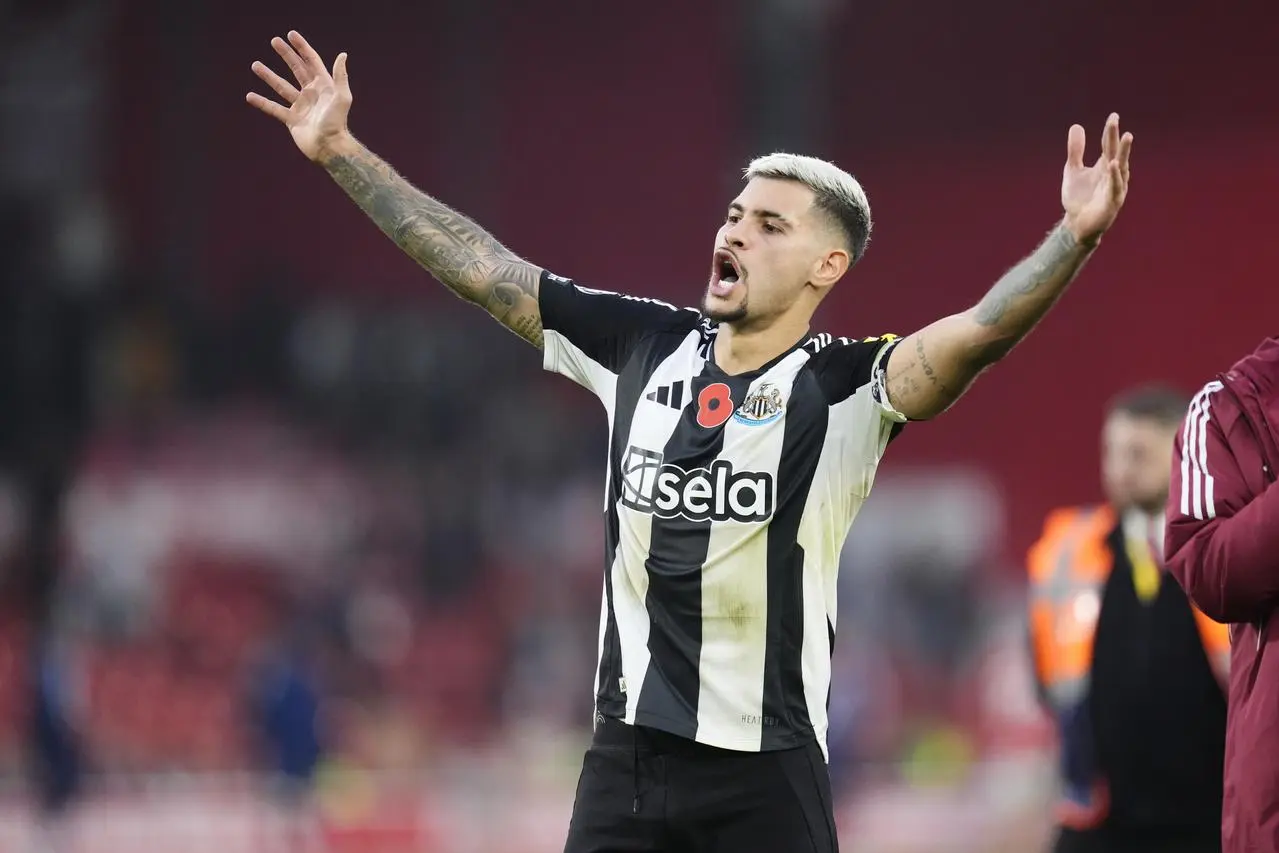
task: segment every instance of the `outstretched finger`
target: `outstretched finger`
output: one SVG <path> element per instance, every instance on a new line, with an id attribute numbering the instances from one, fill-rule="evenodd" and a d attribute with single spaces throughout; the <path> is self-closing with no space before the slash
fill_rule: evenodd
<path id="1" fill-rule="evenodd" d="M 246 96 L 246 102 L 270 116 L 282 122 L 287 124 L 291 113 L 286 107 L 255 92 L 249 92 Z"/>
<path id="2" fill-rule="evenodd" d="M 286 103 L 291 104 L 295 102 L 299 95 L 298 89 L 289 83 L 262 62 L 254 62 L 251 67 L 253 72 L 277 93 Z"/>
<path id="3" fill-rule="evenodd" d="M 283 39 L 275 36 L 271 41 L 271 45 L 288 66 L 293 74 L 299 85 L 305 86 L 315 75 L 292 47 Z"/>
<path id="4" fill-rule="evenodd" d="M 1112 159 L 1117 155 L 1119 140 L 1119 117 L 1117 113 L 1111 113 L 1106 123 L 1102 140 L 1102 158 L 1107 161 Z"/>
<path id="5" fill-rule="evenodd" d="M 1067 167 L 1083 168 L 1083 159 L 1086 143 L 1086 134 L 1084 128 L 1077 124 L 1070 126 L 1068 137 L 1068 150 Z"/>
<path id="6" fill-rule="evenodd" d="M 343 52 L 336 57 L 333 67 L 333 76 L 335 83 L 340 91 L 349 96 L 350 92 L 349 79 L 347 69 L 347 54 Z"/>
<path id="7" fill-rule="evenodd" d="M 1129 164 L 1130 156 L 1134 138 L 1132 133 L 1125 133 L 1120 141 L 1117 158 L 1122 176 L 1126 182 L 1130 173 Z"/>
<path id="8" fill-rule="evenodd" d="M 300 33 L 292 29 L 288 34 L 288 40 L 306 63 L 309 70 L 316 74 L 328 74 L 328 70 L 319 55 Z"/>

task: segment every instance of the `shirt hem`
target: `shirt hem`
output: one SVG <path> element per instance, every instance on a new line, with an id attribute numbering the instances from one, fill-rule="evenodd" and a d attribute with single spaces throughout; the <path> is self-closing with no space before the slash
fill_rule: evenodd
<path id="1" fill-rule="evenodd" d="M 780 751 L 800 747 L 810 743 L 820 743 L 815 732 L 792 733 L 779 741 L 765 748 L 762 744 L 760 738 L 733 738 L 711 737 L 700 731 L 692 736 L 687 735 L 687 723 L 678 721 L 650 712 L 628 712 L 624 720 L 627 724 L 649 727 L 708 746 L 738 752 L 761 753 Z"/>

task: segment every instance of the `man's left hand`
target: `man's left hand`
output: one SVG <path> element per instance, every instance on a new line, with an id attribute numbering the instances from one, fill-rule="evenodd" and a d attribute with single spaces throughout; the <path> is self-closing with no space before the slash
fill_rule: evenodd
<path id="1" fill-rule="evenodd" d="M 1102 135 L 1102 153 L 1093 165 L 1085 166 L 1083 160 L 1086 144 L 1085 131 L 1081 125 L 1072 125 L 1068 137 L 1068 158 L 1063 172 L 1062 202 L 1065 213 L 1065 224 L 1080 244 L 1093 244 L 1113 223 L 1126 199 L 1130 174 L 1129 161 L 1133 138 L 1132 133 L 1119 134 L 1119 115 L 1112 113 L 1109 117 Z"/>

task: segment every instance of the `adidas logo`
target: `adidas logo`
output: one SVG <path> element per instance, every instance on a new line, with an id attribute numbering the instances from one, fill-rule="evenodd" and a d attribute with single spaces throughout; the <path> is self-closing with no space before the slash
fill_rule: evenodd
<path id="1" fill-rule="evenodd" d="M 661 386 L 645 395 L 645 399 L 678 410 L 683 408 L 685 403 L 684 396 L 685 381 L 681 380 L 668 385 Z"/>

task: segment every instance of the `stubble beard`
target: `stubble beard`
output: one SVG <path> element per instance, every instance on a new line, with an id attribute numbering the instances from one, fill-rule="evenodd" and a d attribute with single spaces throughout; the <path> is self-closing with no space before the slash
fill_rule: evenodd
<path id="1" fill-rule="evenodd" d="M 715 322 L 721 324 L 731 324 L 740 322 L 748 317 L 748 301 L 745 295 L 735 307 L 727 309 L 721 309 L 713 308 L 711 304 L 711 296 L 708 292 L 704 297 L 702 303 L 702 314 Z"/>

